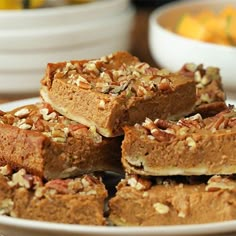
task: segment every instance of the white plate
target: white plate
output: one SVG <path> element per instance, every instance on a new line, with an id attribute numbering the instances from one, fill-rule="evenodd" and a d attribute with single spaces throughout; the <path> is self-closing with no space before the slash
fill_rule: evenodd
<path id="1" fill-rule="evenodd" d="M 168 236 L 205 235 L 212 235 L 217 236 L 220 234 L 226 236 L 226 235 L 235 236 L 236 234 L 236 220 L 224 222 L 204 224 L 171 226 L 145 227 L 124 227 L 88 226 L 80 225 L 62 224 L 28 220 L 13 218 L 5 216 L 0 216 L 0 236 L 63 236 L 117 236 L 121 235 L 125 236 Z M 41 100 L 38 98 L 30 98 L 0 105 L 0 109 L 6 111 L 16 108 L 16 107 L 34 103 Z M 227 102 L 236 105 L 236 100 L 231 100 Z"/>
<path id="2" fill-rule="evenodd" d="M 7 111 L 9 111 L 16 108 L 20 106 L 28 105 L 29 104 L 33 104 L 37 102 L 40 102 L 40 98 L 34 97 L 36 98 L 31 98 L 20 100 L 15 101 L 7 103 L 1 104 L 0 105 L 0 110 Z"/>

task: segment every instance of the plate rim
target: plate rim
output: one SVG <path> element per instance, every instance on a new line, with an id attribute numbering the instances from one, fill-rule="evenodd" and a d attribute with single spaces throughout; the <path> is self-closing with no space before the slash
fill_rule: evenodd
<path id="1" fill-rule="evenodd" d="M 87 233 L 99 235 L 115 235 L 119 234 L 136 235 L 157 235 L 189 235 L 191 232 L 191 235 L 196 235 L 220 233 L 229 233 L 236 232 L 236 220 L 227 221 L 202 224 L 177 225 L 157 226 L 118 226 L 120 227 L 112 226 L 105 226 L 83 225 L 77 225 L 60 223 L 56 223 L 33 220 L 23 219 L 6 216 L 0 216 L 0 225 L 8 226 L 13 228 L 29 230 L 36 231 L 52 232 L 71 233 Z"/>

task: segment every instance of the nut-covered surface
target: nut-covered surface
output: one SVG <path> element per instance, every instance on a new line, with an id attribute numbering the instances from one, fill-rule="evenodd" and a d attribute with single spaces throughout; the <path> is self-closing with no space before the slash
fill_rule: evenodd
<path id="1" fill-rule="evenodd" d="M 207 117 L 212 116 L 223 110 L 227 107 L 225 102 L 226 96 L 224 92 L 220 73 L 220 69 L 216 67 L 210 67 L 204 68 L 202 64 L 198 65 L 191 63 L 187 63 L 181 68 L 180 73 L 184 75 L 189 77 L 194 78 L 196 85 L 196 92 L 197 100 L 195 106 L 194 113 L 200 113 L 203 117 Z"/>
<path id="2" fill-rule="evenodd" d="M 155 118 L 159 117 L 163 119 L 168 118 L 174 118 L 191 113 L 193 109 L 196 99 L 195 92 L 195 84 L 193 79 L 178 73 L 171 73 L 165 70 L 150 67 L 147 63 L 141 62 L 135 57 L 126 52 L 119 52 L 94 60 L 85 60 L 48 64 L 47 70 L 45 76 L 42 81 L 41 95 L 45 101 L 49 103 L 59 112 L 70 118 L 88 126 L 94 125 L 101 134 L 107 137 L 117 136 L 122 134 L 122 126 L 125 124 L 133 124 L 144 121 L 145 117 Z"/>
<path id="3" fill-rule="evenodd" d="M 166 225 L 197 224 L 214 222 L 232 220 L 236 220 L 236 181 L 234 176 L 227 176 L 223 177 L 217 176 L 209 177 L 208 181 L 203 179 L 194 179 L 190 177 L 183 178 L 183 177 L 170 178 L 166 177 L 159 178 L 145 178 L 132 175 L 123 180 L 118 184 L 116 196 L 109 201 L 110 211 L 109 219 L 112 224 L 120 226 L 145 226 Z M 137 185 L 133 186 L 130 180 L 136 178 L 140 183 L 145 182 L 148 187 L 141 189 L 136 188 Z M 213 188 L 212 186 L 212 182 L 217 182 L 217 187 Z"/>
<path id="4" fill-rule="evenodd" d="M 87 127 L 79 123 L 66 118 L 53 110 L 49 104 L 45 103 L 39 103 L 37 104 L 20 107 L 7 113 L 3 112 L 0 116 L 0 164 L 3 165 L 10 163 L 15 168 L 19 169 L 23 167 L 29 172 L 38 175 L 47 179 L 64 178 L 90 172 L 107 170 L 116 171 L 120 171 L 120 152 L 121 138 L 115 138 L 107 139 L 98 134 L 95 127 Z"/>
<path id="5" fill-rule="evenodd" d="M 235 154 L 236 150 L 235 142 L 236 136 L 236 111 L 234 107 L 231 107 L 212 117 L 203 119 L 199 113 L 190 117 L 181 119 L 176 122 L 158 119 L 152 120 L 148 118 L 141 124 L 137 124 L 132 127 L 125 127 L 125 137 L 122 146 L 122 162 L 127 172 L 145 175 L 203 175 L 226 174 L 236 174 Z"/>
<path id="6" fill-rule="evenodd" d="M 105 220 L 103 216 L 104 201 L 107 196 L 107 192 L 100 178 L 92 175 L 86 175 L 73 179 L 57 179 L 46 182 L 37 176 L 32 175 L 26 172 L 25 169 L 20 169 L 19 171 L 10 173 L 0 174 L 0 214 L 15 217 L 28 219 L 62 223 L 96 225 L 105 225 Z M 11 168 L 8 164 L 5 168 Z"/>

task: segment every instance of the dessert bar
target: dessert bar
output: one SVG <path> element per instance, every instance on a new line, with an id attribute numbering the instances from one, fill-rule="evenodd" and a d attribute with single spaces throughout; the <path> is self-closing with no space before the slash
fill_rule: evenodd
<path id="1" fill-rule="evenodd" d="M 187 63 L 181 68 L 180 73 L 186 76 L 190 76 L 190 77 L 194 78 L 196 85 L 196 94 L 197 100 L 195 106 L 194 113 L 200 113 L 203 117 L 207 117 L 212 116 L 228 108 L 225 102 L 226 96 L 223 87 L 219 68 L 215 67 L 210 67 L 204 68 L 202 64 L 198 65 L 191 63 Z"/>
<path id="2" fill-rule="evenodd" d="M 104 209 L 104 203 L 107 193 L 105 187 L 99 178 L 92 175 L 84 175 L 78 178 L 62 180 L 63 179 L 57 179 L 49 181 L 45 183 L 42 179 L 26 172 L 25 169 L 21 169 L 16 172 L 13 171 L 9 165 L 0 167 L 0 214 L 14 217 L 27 219 L 62 223 L 92 225 L 103 225 L 107 223 L 103 215 Z"/>
<path id="3" fill-rule="evenodd" d="M 192 224 L 199 224 L 231 220 L 236 220 L 236 182 L 235 178 L 215 176 L 209 178 L 206 183 L 199 183 L 196 181 L 184 181 L 167 178 L 158 178 L 150 180 L 136 175 L 129 176 L 118 185 L 116 196 L 110 200 L 109 204 L 110 208 L 110 213 L 109 220 L 113 225 L 124 226 L 146 226 L 169 225 Z"/>
<path id="4" fill-rule="evenodd" d="M 41 82 L 42 86 L 40 91 L 42 98 L 60 113 L 69 118 L 88 126 L 95 126 L 99 133 L 106 137 L 118 136 L 123 134 L 122 127 L 126 124 L 132 125 L 138 122 L 143 122 L 147 116 L 153 119 L 158 117 L 162 119 L 169 118 L 175 119 L 191 113 L 194 107 L 196 99 L 196 92 L 194 79 L 179 73 L 171 73 L 165 70 L 161 70 L 151 67 L 147 63 L 141 62 L 135 57 L 126 52 L 119 52 L 94 60 L 86 60 L 55 63 L 49 63 L 44 77 Z"/>
<path id="5" fill-rule="evenodd" d="M 68 119 L 53 110 L 49 104 L 45 103 L 36 104 L 20 107 L 9 112 L 1 112 L 0 117 L 0 165 L 9 164 L 17 169 L 24 168 L 30 173 L 43 177 L 47 179 L 64 178 L 75 176 L 79 174 L 97 171 L 122 171 L 120 160 L 121 154 L 121 137 L 107 139 L 98 134 L 95 127 L 89 128 L 74 121 Z"/>
<path id="6" fill-rule="evenodd" d="M 181 119 L 176 122 L 158 119 L 152 120 L 148 118 L 141 124 L 137 124 L 134 126 L 127 126 L 124 128 L 125 134 L 124 140 L 122 143 L 122 162 L 125 168 L 126 172 L 144 175 L 164 176 L 167 175 L 203 175 L 226 174 L 232 174 L 236 173 L 236 161 L 235 157 L 236 147 L 235 143 L 236 137 L 236 111 L 233 106 L 212 117 L 204 119 L 199 114 L 186 118 Z"/>

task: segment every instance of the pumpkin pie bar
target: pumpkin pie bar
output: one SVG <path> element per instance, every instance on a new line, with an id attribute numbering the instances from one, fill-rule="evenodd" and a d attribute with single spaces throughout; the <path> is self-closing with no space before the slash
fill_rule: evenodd
<path id="1" fill-rule="evenodd" d="M 150 180 L 134 175 L 132 175 L 121 181 L 117 188 L 116 196 L 109 201 L 110 211 L 109 221 L 114 225 L 123 226 L 148 226 L 171 225 L 194 224 L 199 224 L 224 221 L 232 220 L 236 220 L 236 180 L 232 177 L 228 177 L 214 176 L 209 178 L 207 182 L 187 181 L 181 182 L 181 180 L 159 178 Z"/>
<path id="2" fill-rule="evenodd" d="M 106 224 L 105 218 L 103 217 L 104 207 L 104 201 L 107 196 L 107 192 L 104 185 L 99 178 L 92 175 L 84 175 L 78 178 L 62 180 L 63 179 L 57 179 L 45 182 L 37 176 L 27 173 L 24 168 L 14 173 L 9 165 L 0 167 L 0 215 L 5 215 L 13 217 L 34 220 L 62 223 L 76 224 L 93 225 L 102 225 Z"/>
<path id="3" fill-rule="evenodd" d="M 87 126 L 95 126 L 99 133 L 106 137 L 118 136 L 123 134 L 122 126 L 126 124 L 132 125 L 138 122 L 143 122 L 146 117 L 163 119 L 168 118 L 178 118 L 191 113 L 193 110 L 196 99 L 194 79 L 179 73 L 172 73 L 154 68 L 150 67 L 147 63 L 141 62 L 135 57 L 126 52 L 119 52 L 94 60 L 86 60 L 55 63 L 49 63 L 44 77 L 41 82 L 41 95 L 45 102 L 51 104 L 54 109 L 65 116 Z"/>
<path id="4" fill-rule="evenodd" d="M 97 171 L 119 171 L 122 169 L 120 161 L 121 153 L 121 137 L 107 139 L 98 134 L 95 127 L 87 127 L 77 122 L 68 119 L 53 110 L 49 104 L 45 103 L 36 104 L 20 107 L 9 112 L 1 112 L 0 117 L 0 165 L 10 164 L 14 169 L 25 168 L 30 173 L 43 177 L 47 179 L 64 178 L 75 176 L 83 173 L 87 173 Z"/>
<path id="5" fill-rule="evenodd" d="M 235 144 L 236 136 L 236 111 L 234 107 L 229 107 L 228 109 L 212 117 L 204 119 L 199 114 L 186 118 L 181 119 L 176 122 L 158 119 L 152 120 L 148 118 L 141 124 L 137 124 L 131 127 L 126 126 L 124 129 L 125 133 L 124 141 L 122 143 L 122 162 L 127 172 L 135 174 L 160 176 L 175 175 L 203 175 L 226 174 L 232 174 L 236 173 L 236 161 L 235 156 L 236 148 Z"/>
<path id="6" fill-rule="evenodd" d="M 215 67 L 210 67 L 204 68 L 202 64 L 198 65 L 191 63 L 187 63 L 181 68 L 180 73 L 187 76 L 194 78 L 196 85 L 196 95 L 197 99 L 195 104 L 195 108 L 193 113 L 200 113 L 203 117 L 207 117 L 215 115 L 220 112 L 227 108 L 226 102 L 225 104 L 226 95 L 223 88 L 220 72 L 219 68 Z"/>

